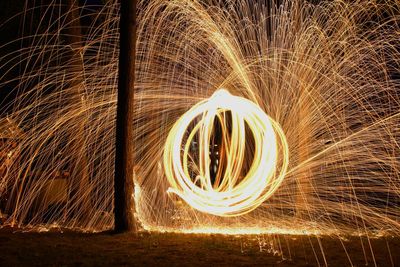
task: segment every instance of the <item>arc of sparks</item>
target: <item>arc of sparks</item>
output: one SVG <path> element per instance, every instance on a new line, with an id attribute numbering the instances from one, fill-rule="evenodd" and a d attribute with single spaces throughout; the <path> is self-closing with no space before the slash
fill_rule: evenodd
<path id="1" fill-rule="evenodd" d="M 177 195 L 194 208 L 205 213 L 226 217 L 243 215 L 255 209 L 273 195 L 285 177 L 289 160 L 289 150 L 285 136 L 279 125 L 262 110 L 259 106 L 247 99 L 232 95 L 227 90 L 219 89 L 210 98 L 198 103 L 178 119 L 171 129 L 167 138 L 164 150 L 164 165 L 165 173 L 170 184 L 169 192 Z M 214 128 L 215 119 L 219 120 L 222 128 L 223 152 L 221 158 L 225 163 L 224 171 L 220 166 L 213 183 L 210 174 L 210 141 Z M 254 139 L 254 153 L 253 161 L 247 173 L 241 177 L 246 147 L 246 137 L 245 124 L 249 127 Z M 198 166 L 194 166 L 191 160 L 190 147 L 197 133 L 199 139 L 198 160 Z M 191 130 L 186 140 L 184 135 L 188 132 L 189 126 L 200 117 L 198 121 Z M 231 130 L 228 129 L 227 111 L 231 113 Z M 196 169 L 197 175 L 195 179 L 191 178 L 190 172 Z M 283 153 L 280 161 L 278 152 Z"/>

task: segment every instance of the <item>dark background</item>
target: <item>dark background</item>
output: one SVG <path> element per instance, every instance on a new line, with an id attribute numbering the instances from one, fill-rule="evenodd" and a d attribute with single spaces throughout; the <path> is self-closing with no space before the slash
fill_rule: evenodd
<path id="1" fill-rule="evenodd" d="M 14 52 L 24 47 L 30 47 L 31 44 L 29 36 L 46 31 L 49 24 L 55 19 L 42 14 L 46 14 L 46 10 L 50 3 L 55 3 L 51 0 L 1 0 L 0 3 L 0 113 L 8 113 L 8 103 L 12 102 L 16 95 L 15 89 L 18 85 L 18 81 L 21 71 L 24 67 L 23 58 L 19 58 L 14 56 L 9 56 Z M 106 0 L 79 0 L 79 4 L 81 8 L 80 12 L 82 16 L 86 16 L 81 21 L 82 27 L 89 26 L 91 23 L 90 17 L 84 15 L 96 13 L 96 9 L 100 9 Z M 64 4 L 66 0 L 59 0 L 58 3 Z"/>

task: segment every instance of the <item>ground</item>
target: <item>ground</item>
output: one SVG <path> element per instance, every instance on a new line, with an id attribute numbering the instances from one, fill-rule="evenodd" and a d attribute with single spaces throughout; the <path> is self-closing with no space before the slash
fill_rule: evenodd
<path id="1" fill-rule="evenodd" d="M 60 232 L 26 232 L 16 229 L 0 229 L 0 266 L 149 266 L 206 266 L 210 267 L 227 266 L 324 266 L 325 262 L 330 266 L 357 266 L 374 265 L 371 247 L 377 266 L 400 266 L 400 238 L 386 237 L 370 239 L 370 244 L 365 237 L 336 238 L 325 236 L 315 237 L 305 236 L 269 235 L 238 236 L 187 234 L 157 233 L 124 234 L 102 233 L 89 234 L 66 231 Z"/>

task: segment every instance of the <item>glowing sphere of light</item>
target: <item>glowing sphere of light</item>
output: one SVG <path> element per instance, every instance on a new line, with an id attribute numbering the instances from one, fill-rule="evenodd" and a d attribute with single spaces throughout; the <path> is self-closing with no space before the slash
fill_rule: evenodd
<path id="1" fill-rule="evenodd" d="M 279 125 L 264 112 L 259 106 L 247 99 L 230 94 L 227 90 L 220 89 L 209 98 L 195 105 L 178 119 L 171 129 L 167 138 L 164 150 L 164 165 L 165 173 L 170 185 L 168 192 L 176 194 L 193 208 L 206 213 L 225 217 L 242 215 L 255 209 L 274 194 L 283 180 L 288 166 L 288 146 L 283 132 Z M 220 180 L 219 184 L 213 184 L 210 174 L 210 139 L 213 133 L 215 120 L 219 120 L 222 130 L 225 166 L 223 171 L 219 172 Z M 252 138 L 254 142 L 253 158 L 246 174 L 242 174 L 244 161 L 249 159 L 245 158 L 246 138 Z M 198 164 L 194 165 L 190 155 L 190 147 L 196 134 L 198 138 Z M 197 175 L 194 180 L 189 174 L 194 171 Z M 250 131 L 251 137 L 246 132 L 246 125 Z M 229 124 L 227 120 L 227 112 L 229 112 Z"/>

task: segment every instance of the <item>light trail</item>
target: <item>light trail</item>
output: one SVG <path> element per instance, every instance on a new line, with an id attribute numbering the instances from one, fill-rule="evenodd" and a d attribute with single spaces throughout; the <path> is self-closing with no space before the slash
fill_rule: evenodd
<path id="1" fill-rule="evenodd" d="M 138 24 L 134 120 L 135 186 L 136 215 L 146 230 L 157 231 L 237 233 L 288 233 L 321 234 L 400 235 L 400 127 L 400 82 L 396 76 L 400 71 L 400 1 L 340 0 L 307 1 L 303 0 L 254 0 L 232 1 L 198 0 L 138 1 Z M 11 52 L 0 59 L 0 84 L 5 94 L 13 95 L 13 101 L 1 106 L 0 119 L 9 118 L 23 133 L 10 148 L 13 156 L 5 158 L 0 177 L 0 210 L 5 224 L 23 227 L 44 228 L 54 225 L 87 231 L 102 231 L 113 227 L 113 191 L 118 40 L 118 1 L 109 1 L 84 19 L 93 22 L 83 27 L 81 43 L 73 43 L 68 37 L 75 27 L 68 15 L 72 11 L 61 7 L 66 1 L 56 0 L 31 16 L 33 9 L 20 16 L 26 27 L 40 15 L 42 19 L 33 36 L 23 36 L 23 46 L 18 39 L 12 49 L 5 44 L 0 49 Z M 250 129 L 251 120 L 232 118 L 232 111 L 242 114 L 244 109 L 219 110 L 198 115 L 192 122 L 181 122 L 187 130 L 183 135 L 180 165 L 176 167 L 170 166 L 176 187 L 169 182 L 164 167 L 164 147 L 171 130 L 181 117 L 199 103 L 210 102 L 210 98 L 218 88 L 227 88 L 232 95 L 248 99 L 269 116 L 277 141 L 275 176 L 271 176 L 270 183 L 250 178 L 261 172 L 272 175 L 272 165 L 250 168 L 262 164 L 254 158 L 255 143 L 260 131 Z M 218 145 L 221 149 L 219 169 L 210 169 L 206 143 L 213 142 L 216 135 L 223 137 Z M 251 201 L 243 181 L 247 174 L 248 181 L 261 186 L 255 189 L 256 200 L 268 196 L 259 206 L 250 212 L 259 203 Z M 217 207 L 213 214 L 190 207 L 181 196 L 189 198 L 196 194 L 198 207 Z M 232 123 L 245 126 L 244 138 L 239 137 L 244 132 L 232 132 Z M 234 205 L 230 206 L 224 194 L 235 189 Z M 219 204 L 202 202 L 214 191 Z M 284 179 L 280 180 L 286 156 L 290 159 Z M 275 154 L 258 146 L 258 154 L 267 153 L 271 160 Z M 232 210 L 225 214 L 220 203 L 225 203 Z M 289 151 L 285 154 L 282 140 L 286 140 Z M 222 134 L 222 122 L 226 122 L 226 134 Z M 241 204 L 243 209 L 232 211 L 236 204 Z M 213 132 L 211 122 L 213 117 L 216 124 Z M 9 81 L 12 73 L 20 74 Z M 279 129 L 284 133 L 285 138 L 280 138 Z"/>
<path id="2" fill-rule="evenodd" d="M 202 101 L 193 107 L 179 118 L 172 128 L 167 138 L 164 150 L 164 163 L 165 173 L 171 186 L 168 191 L 176 194 L 194 208 L 203 212 L 225 217 L 242 215 L 255 209 L 275 192 L 284 178 L 288 165 L 289 154 L 287 141 L 282 130 L 276 122 L 265 114 L 261 108 L 252 102 L 244 98 L 232 95 L 227 91 L 222 89 L 215 92 L 209 99 Z M 220 162 L 224 160 L 226 168 L 222 170 L 223 165 L 219 163 L 216 180 L 220 183 L 214 184 L 210 174 L 211 163 L 210 156 L 210 139 L 213 133 L 215 120 L 218 120 L 222 127 L 223 151 L 219 153 L 225 156 L 225 159 L 219 158 Z M 247 174 L 242 175 L 243 163 L 245 161 L 246 139 L 251 137 L 246 136 L 245 125 L 247 125 L 254 139 L 254 152 L 253 161 Z M 198 150 L 199 166 L 191 166 L 189 158 L 193 158 L 189 152 L 191 145 L 196 134 L 198 134 L 200 146 Z M 184 141 L 188 128 L 199 116 L 200 118 L 191 130 L 188 139 Z M 282 160 L 278 161 L 278 145 L 281 145 Z M 190 174 L 194 170 L 198 170 L 193 180 Z M 229 123 L 232 130 L 227 129 Z M 182 160 L 182 146 L 184 147 Z M 231 116 L 226 116 L 229 111 Z M 281 166 L 277 166 L 280 161 Z M 231 118 L 231 122 L 227 121 Z"/>

